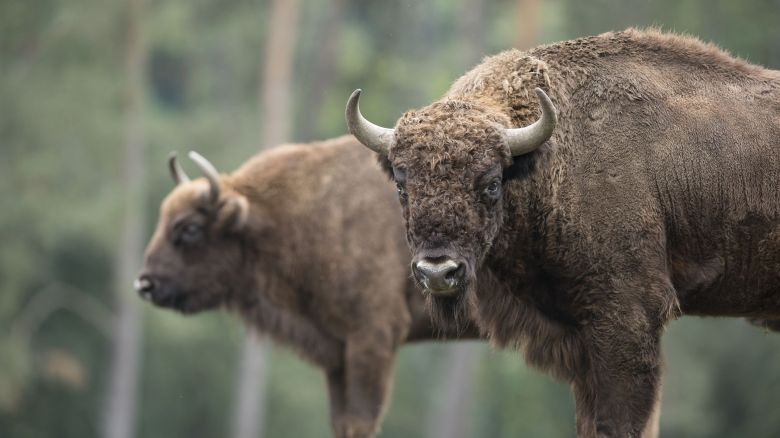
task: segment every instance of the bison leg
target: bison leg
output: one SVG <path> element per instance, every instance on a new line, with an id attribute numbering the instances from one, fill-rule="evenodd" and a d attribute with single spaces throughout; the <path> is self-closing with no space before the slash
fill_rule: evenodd
<path id="1" fill-rule="evenodd" d="M 365 438 L 372 437 L 377 430 L 379 421 L 384 412 L 385 403 L 389 392 L 395 349 L 395 342 L 386 333 L 370 332 L 348 338 L 346 348 L 345 369 L 343 374 L 344 402 L 344 413 L 338 421 L 340 425 L 337 430 L 337 438 Z"/>
<path id="2" fill-rule="evenodd" d="M 573 384 L 576 407 L 578 437 L 639 437 L 652 432 L 652 427 L 648 425 L 657 406 L 660 389 L 662 363 L 660 351 L 660 333 L 662 325 L 657 319 L 653 320 L 647 317 L 645 312 L 635 310 L 641 306 L 621 306 L 620 313 L 610 312 L 596 318 L 584 329 L 589 363 L 588 370 L 575 378 Z"/>
<path id="3" fill-rule="evenodd" d="M 654 407 L 651 415 L 640 437 L 643 438 L 658 438 L 660 434 L 660 426 L 661 404 L 661 390 L 659 384 L 659 388 Z"/>
<path id="4" fill-rule="evenodd" d="M 331 423 L 335 438 L 340 438 L 346 436 L 346 383 L 344 369 L 342 367 L 332 370 L 326 370 L 326 378 L 329 397 Z"/>
<path id="5" fill-rule="evenodd" d="M 780 320 L 751 319 L 748 319 L 749 322 L 754 325 L 762 328 L 769 331 L 780 332 Z"/>

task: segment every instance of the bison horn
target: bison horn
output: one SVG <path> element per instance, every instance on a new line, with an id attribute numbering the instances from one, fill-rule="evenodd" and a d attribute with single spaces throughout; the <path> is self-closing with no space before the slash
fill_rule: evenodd
<path id="1" fill-rule="evenodd" d="M 363 117 L 359 108 L 359 98 L 362 90 L 358 89 L 353 92 L 348 101 L 345 115 L 349 132 L 355 136 L 360 142 L 370 149 L 381 154 L 387 154 L 390 146 L 394 140 L 394 130 L 382 127 L 374 124 Z"/>
<path id="2" fill-rule="evenodd" d="M 176 152 L 171 152 L 169 155 L 169 161 L 168 159 L 169 169 L 172 177 L 174 181 L 177 185 L 183 183 L 189 182 L 191 180 L 184 171 L 177 161 L 177 157 Z"/>
<path id="3" fill-rule="evenodd" d="M 542 111 L 541 118 L 527 127 L 507 129 L 505 132 L 507 144 L 513 157 L 529 153 L 536 149 L 551 137 L 557 122 L 556 109 L 547 94 L 540 88 L 536 88 L 535 91 L 538 97 Z"/>
<path id="4" fill-rule="evenodd" d="M 190 150 L 189 156 L 201 170 L 208 181 L 210 186 L 210 201 L 215 202 L 219 199 L 220 191 L 219 174 L 215 167 L 205 158 L 196 152 Z"/>

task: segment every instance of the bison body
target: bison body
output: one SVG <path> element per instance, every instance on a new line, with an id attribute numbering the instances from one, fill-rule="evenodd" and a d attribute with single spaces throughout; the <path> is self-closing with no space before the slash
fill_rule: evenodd
<path id="1" fill-rule="evenodd" d="M 158 305 L 189 313 L 220 307 L 232 309 L 253 328 L 295 351 L 324 370 L 330 395 L 333 428 L 337 437 L 372 437 L 385 405 L 395 352 L 402 343 L 415 340 L 476 337 L 472 326 L 456 333 L 433 329 L 424 307 L 424 299 L 408 276 L 409 256 L 394 190 L 377 166 L 373 154 L 359 147 L 353 137 L 343 137 L 321 143 L 281 146 L 258 155 L 230 175 L 218 175 L 211 165 L 195 155 L 208 178 L 189 181 L 173 158 L 170 167 L 179 183 L 162 204 L 158 226 L 147 248 L 144 272 L 135 285 L 143 296 Z"/>
<path id="2" fill-rule="evenodd" d="M 440 101 L 403 115 L 394 130 L 381 128 L 361 118 L 354 95 L 348 107 L 348 123 L 361 142 L 379 152 L 387 170 L 398 182 L 417 279 L 428 289 L 434 314 L 445 327 L 453 324 L 473 306 L 480 326 L 497 344 L 521 347 L 528 362 L 570 382 L 576 399 L 578 436 L 639 436 L 645 428 L 658 397 L 661 375 L 660 339 L 665 323 L 681 314 L 746 317 L 771 321 L 780 318 L 780 73 L 744 62 L 696 39 L 650 31 L 630 30 L 543 46 L 527 52 L 509 51 L 490 58 L 458 80 Z"/>

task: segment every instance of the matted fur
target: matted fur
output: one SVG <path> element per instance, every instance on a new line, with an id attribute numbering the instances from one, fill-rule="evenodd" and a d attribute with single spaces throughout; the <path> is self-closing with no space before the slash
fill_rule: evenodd
<path id="1" fill-rule="evenodd" d="M 147 249 L 145 273 L 158 283 L 158 293 L 149 297 L 158 304 L 189 313 L 224 306 L 240 314 L 249 326 L 295 351 L 325 371 L 331 402 L 331 414 L 335 437 L 361 438 L 373 436 L 385 408 L 395 351 L 403 342 L 433 339 L 476 338 L 477 332 L 470 323 L 456 333 L 433 328 L 425 311 L 423 298 L 408 276 L 410 258 L 393 188 L 378 168 L 371 153 L 361 148 L 353 137 L 342 137 L 320 143 L 281 146 L 257 155 L 232 174 L 221 177 L 221 198 L 215 206 L 208 200 L 208 185 L 203 178 L 177 186 L 163 202 L 158 227 Z M 192 222 L 203 227 L 202 240 L 190 245 L 175 244 L 181 229 Z"/>
<path id="2" fill-rule="evenodd" d="M 404 214 L 409 245 L 415 254 L 432 249 L 466 261 L 469 281 L 457 297 L 431 298 L 432 314 L 448 328 L 471 313 L 496 345 L 522 348 L 529 363 L 572 383 L 577 406 L 578 436 L 640 436 L 656 403 L 661 373 L 660 339 L 665 323 L 681 314 L 744 316 L 773 320 L 780 317 L 780 73 L 744 62 L 694 38 L 646 30 L 630 29 L 538 47 L 527 52 L 511 50 L 489 58 L 456 81 L 444 97 L 426 107 L 405 113 L 396 124 L 395 142 L 379 161 L 405 188 Z M 529 125 L 540 116 L 534 87 L 543 87 L 558 109 L 559 123 L 552 137 L 532 154 L 512 158 L 504 140 L 503 129 Z M 486 180 L 497 172 L 502 175 L 502 199 L 493 202 L 482 195 Z"/>

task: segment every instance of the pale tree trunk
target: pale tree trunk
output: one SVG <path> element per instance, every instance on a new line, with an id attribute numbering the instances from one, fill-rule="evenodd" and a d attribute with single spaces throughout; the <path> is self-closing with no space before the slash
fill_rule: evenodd
<path id="1" fill-rule="evenodd" d="M 262 437 L 264 432 L 267 379 L 269 364 L 270 347 L 265 341 L 261 341 L 254 332 L 248 330 L 244 338 L 238 383 L 233 436 L 235 438 L 255 438 Z"/>
<path id="2" fill-rule="evenodd" d="M 432 438 L 464 438 L 468 436 L 472 406 L 474 379 L 474 371 L 481 357 L 478 344 L 474 342 L 465 342 L 451 347 L 441 385 L 441 390 L 436 400 L 435 409 L 428 426 L 427 437 Z"/>
<path id="3" fill-rule="evenodd" d="M 260 80 L 262 85 L 259 90 L 260 112 L 262 119 L 259 124 L 263 127 L 262 137 L 263 141 L 261 146 L 267 147 L 290 140 L 291 110 L 292 103 L 290 86 L 294 61 L 294 56 L 298 33 L 299 5 L 299 0 L 273 0 L 268 25 L 269 31 L 266 48 L 266 53 L 261 70 L 263 75 Z"/>
<path id="4" fill-rule="evenodd" d="M 269 147 L 289 140 L 291 132 L 291 80 L 299 15 L 299 0 L 273 0 L 268 20 L 269 33 L 267 38 L 266 53 L 263 63 L 258 99 L 260 103 L 260 124 L 263 128 L 261 147 Z M 238 385 L 233 434 L 233 438 L 256 438 L 262 436 L 264 430 L 267 380 L 269 365 L 270 347 L 266 342 L 262 342 L 252 333 L 247 333 L 244 340 Z"/>
<path id="5" fill-rule="evenodd" d="M 515 48 L 523 50 L 529 49 L 538 44 L 538 25 L 540 17 L 539 12 L 539 0 L 517 0 L 517 7 L 516 11 L 517 15 L 517 32 L 515 42 Z"/>
<path id="6" fill-rule="evenodd" d="M 124 190 L 123 222 L 116 263 L 116 283 L 115 287 L 117 308 L 113 331 L 113 350 L 110 367 L 107 399 L 102 420 L 102 435 L 107 438 L 132 438 L 135 434 L 137 392 L 141 355 L 141 322 L 136 297 L 130 290 L 142 256 L 144 171 L 143 167 L 145 150 L 143 127 L 143 76 L 146 59 L 146 51 L 142 31 L 144 8 L 144 0 L 126 0 L 127 10 L 125 58 L 125 77 L 124 135 L 123 158 L 120 185 Z"/>

